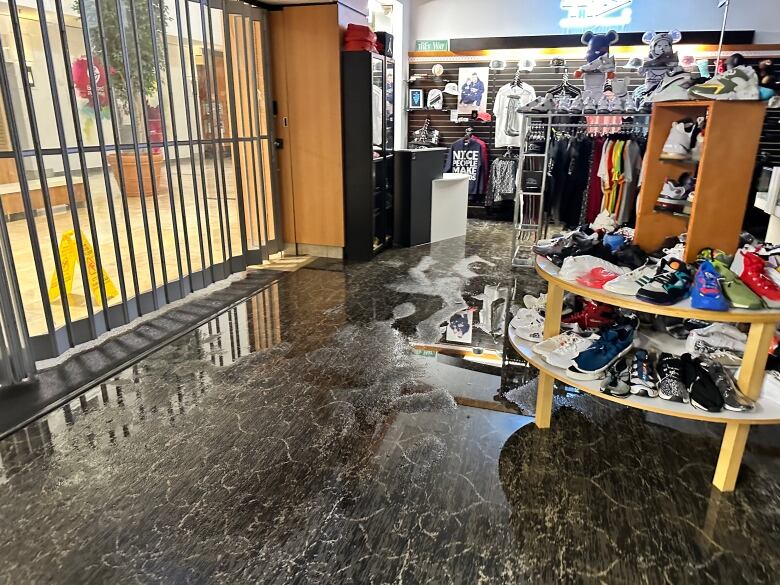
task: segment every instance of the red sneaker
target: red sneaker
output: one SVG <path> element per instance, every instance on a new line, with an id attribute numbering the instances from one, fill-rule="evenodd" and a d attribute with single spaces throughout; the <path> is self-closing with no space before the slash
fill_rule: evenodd
<path id="1" fill-rule="evenodd" d="M 601 267 L 593 269 L 584 275 L 577 278 L 577 282 L 590 288 L 599 289 L 603 289 L 605 284 L 617 278 L 619 275 L 613 272 L 607 270 Z"/>
<path id="2" fill-rule="evenodd" d="M 587 301 L 582 311 L 567 316 L 562 319 L 562 327 L 565 329 L 570 329 L 578 326 L 582 329 L 597 329 L 604 326 L 609 326 L 614 324 L 614 313 L 612 307 L 605 304 Z"/>
<path id="3" fill-rule="evenodd" d="M 769 276 L 765 275 L 765 263 L 757 254 L 741 250 L 737 252 L 731 268 L 746 285 L 755 293 L 761 297 L 769 308 L 780 308 L 780 289 Z"/>

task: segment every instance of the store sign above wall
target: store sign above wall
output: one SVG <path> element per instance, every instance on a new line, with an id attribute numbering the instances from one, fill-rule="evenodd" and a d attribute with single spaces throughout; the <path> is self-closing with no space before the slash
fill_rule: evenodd
<path id="1" fill-rule="evenodd" d="M 416 51 L 421 52 L 446 51 L 449 51 L 449 40 L 416 40 Z"/>
<path id="2" fill-rule="evenodd" d="M 568 15 L 560 21 L 560 26 L 565 29 L 584 29 L 604 27 L 623 27 L 631 24 L 632 12 L 631 7 L 633 0 L 561 0 L 561 9 Z"/>

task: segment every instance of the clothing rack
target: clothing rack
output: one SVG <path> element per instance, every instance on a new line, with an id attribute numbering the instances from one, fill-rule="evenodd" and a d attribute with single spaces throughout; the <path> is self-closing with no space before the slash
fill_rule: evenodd
<path id="1" fill-rule="evenodd" d="M 531 248 L 539 240 L 547 236 L 549 221 L 544 212 L 545 194 L 547 187 L 547 171 L 550 161 L 550 148 L 554 130 L 561 128 L 591 129 L 596 128 L 620 128 L 619 132 L 610 132 L 605 134 L 623 134 L 629 131 L 640 131 L 645 134 L 649 127 L 650 114 L 641 113 L 633 114 L 571 114 L 550 113 L 546 114 L 526 114 L 529 129 L 534 123 L 546 126 L 545 153 L 521 156 L 521 160 L 514 207 L 514 234 L 512 256 L 512 267 L 530 267 L 535 264 Z M 541 184 L 539 192 L 525 192 L 523 188 L 524 184 L 524 176 L 527 171 L 525 158 L 543 159 Z M 564 119 L 611 115 L 622 115 L 625 119 L 620 123 L 596 123 L 590 124 L 586 122 L 572 123 L 558 121 Z"/>

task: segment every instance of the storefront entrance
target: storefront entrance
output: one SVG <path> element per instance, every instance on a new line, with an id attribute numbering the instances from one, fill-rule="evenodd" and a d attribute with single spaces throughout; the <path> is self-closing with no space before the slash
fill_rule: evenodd
<path id="1" fill-rule="evenodd" d="M 271 118 L 266 11 L 234 0 L 10 0 L 0 4 L 0 80 L 3 110 L 0 114 L 0 229 L 8 245 L 4 265 L 20 306 L 16 316 L 35 360 L 51 358 L 261 261 L 282 250 Z"/>

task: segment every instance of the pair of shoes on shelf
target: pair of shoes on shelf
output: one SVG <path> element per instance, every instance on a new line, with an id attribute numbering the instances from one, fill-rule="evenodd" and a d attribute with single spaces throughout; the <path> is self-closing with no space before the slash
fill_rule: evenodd
<path id="1" fill-rule="evenodd" d="M 681 213 L 685 212 L 689 205 L 693 200 L 695 194 L 696 180 L 690 173 L 683 173 L 677 181 L 667 178 L 661 193 L 656 202 L 655 211 L 663 211 Z"/>
<path id="2" fill-rule="evenodd" d="M 608 370 L 606 376 L 601 385 L 602 392 L 617 397 L 623 398 L 633 395 L 646 396 L 654 398 L 658 396 L 657 383 L 657 378 L 650 354 L 645 349 L 640 349 L 635 352 L 630 368 L 627 359 L 620 359 Z"/>
<path id="3" fill-rule="evenodd" d="M 672 124 L 672 127 L 667 138 L 660 156 L 661 160 L 674 161 L 696 161 L 700 160 L 704 142 L 704 134 L 706 130 L 706 118 L 700 118 L 694 120 L 690 118 L 686 118 Z"/>

